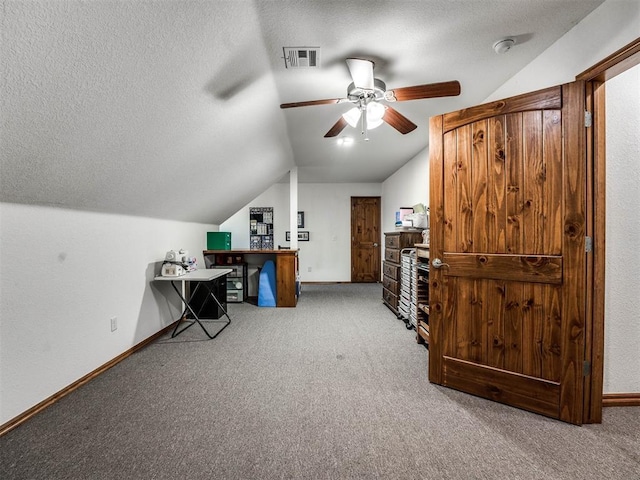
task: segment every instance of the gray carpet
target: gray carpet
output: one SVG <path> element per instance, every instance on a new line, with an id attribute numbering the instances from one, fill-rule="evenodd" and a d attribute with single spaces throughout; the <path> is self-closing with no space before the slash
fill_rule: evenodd
<path id="1" fill-rule="evenodd" d="M 381 285 L 306 285 L 296 309 L 259 308 L 249 304 L 231 304 L 229 310 L 234 323 L 211 342 L 196 325 L 174 339 L 164 338 L 143 349 L 0 439 L 0 479 L 640 479 L 640 407 L 607 408 L 602 424 L 576 427 L 427 383 L 428 350 L 415 342 L 415 334 L 381 304 Z"/>

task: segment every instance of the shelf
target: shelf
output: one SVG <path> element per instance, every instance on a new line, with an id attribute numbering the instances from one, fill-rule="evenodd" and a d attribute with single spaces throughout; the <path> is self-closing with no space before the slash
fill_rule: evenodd
<path id="1" fill-rule="evenodd" d="M 417 244 L 415 245 L 416 249 L 416 255 L 418 258 L 429 259 L 429 245 L 425 244 Z"/>
<path id="2" fill-rule="evenodd" d="M 417 259 L 416 264 L 417 291 L 416 298 L 417 303 L 418 319 L 416 329 L 416 338 L 418 343 L 425 343 L 428 348 L 429 340 L 429 325 L 428 325 L 430 309 L 429 308 L 429 245 L 425 244 L 419 244 L 415 246 Z"/>
<path id="3" fill-rule="evenodd" d="M 421 320 L 418 320 L 418 324 L 416 329 L 417 335 L 417 339 L 418 343 L 424 343 L 429 344 L 429 328 L 428 324 L 427 324 Z"/>

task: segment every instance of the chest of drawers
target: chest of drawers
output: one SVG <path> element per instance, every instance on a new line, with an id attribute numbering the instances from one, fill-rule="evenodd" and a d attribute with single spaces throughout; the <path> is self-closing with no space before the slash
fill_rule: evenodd
<path id="1" fill-rule="evenodd" d="M 383 292 L 382 299 L 386 306 L 398 316 L 398 300 L 402 287 L 401 264 L 401 250 L 405 248 L 411 248 L 417 243 L 422 241 L 421 230 L 403 231 L 389 232 L 385 233 L 385 250 L 383 266 Z"/>

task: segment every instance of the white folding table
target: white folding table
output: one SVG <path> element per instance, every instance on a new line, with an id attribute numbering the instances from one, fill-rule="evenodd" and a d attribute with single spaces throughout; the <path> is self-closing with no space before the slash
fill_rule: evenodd
<path id="1" fill-rule="evenodd" d="M 209 339 L 213 339 L 217 336 L 231 323 L 231 319 L 219 300 L 213 291 L 216 284 L 215 280 L 220 278 L 224 281 L 227 274 L 231 273 L 233 269 L 203 269 L 193 271 L 180 276 L 156 276 L 153 281 L 169 281 L 177 294 L 185 305 L 185 307 L 180 318 L 177 322 L 171 336 L 173 338 L 183 332 L 195 323 L 199 324 Z M 199 316 L 207 300 L 202 302 L 197 312 L 194 309 L 193 301 L 196 293 L 201 287 L 208 289 L 206 298 L 212 298 L 227 318 L 223 327 L 213 335 L 206 329 Z M 183 295 L 182 290 L 176 285 L 179 281 L 183 286 L 185 282 L 197 282 L 195 288 L 191 291 L 188 299 Z M 178 329 L 182 322 L 188 323 L 188 325 L 178 331 Z M 194 319 L 188 319 L 187 314 L 189 311 Z"/>

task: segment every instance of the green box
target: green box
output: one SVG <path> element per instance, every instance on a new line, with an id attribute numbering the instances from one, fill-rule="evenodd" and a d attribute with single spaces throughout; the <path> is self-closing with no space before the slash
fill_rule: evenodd
<path id="1" fill-rule="evenodd" d="M 231 232 L 207 232 L 207 250 L 231 250 Z"/>

